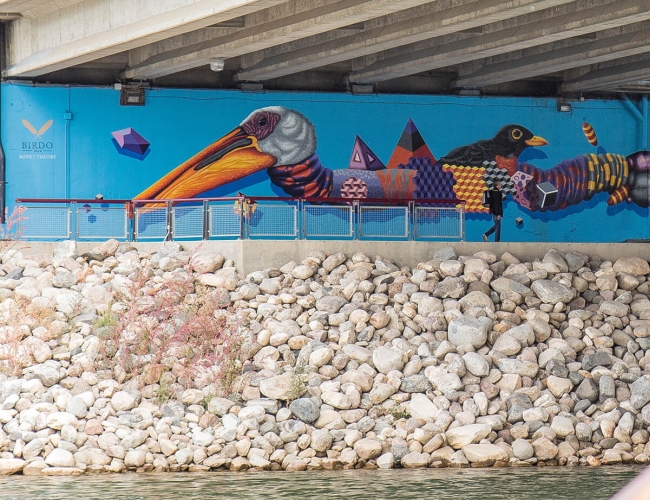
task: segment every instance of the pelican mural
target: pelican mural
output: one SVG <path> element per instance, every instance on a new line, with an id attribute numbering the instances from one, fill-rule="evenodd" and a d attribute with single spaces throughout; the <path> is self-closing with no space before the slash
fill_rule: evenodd
<path id="1" fill-rule="evenodd" d="M 545 171 L 520 159 L 525 148 L 546 146 L 548 142 L 521 125 L 513 124 L 502 127 L 494 137 L 457 148 L 437 160 L 431 152 L 413 122 L 409 120 L 387 165 L 380 160 L 361 138 L 356 137 L 348 169 L 333 170 L 323 166 L 316 152 L 317 142 L 314 127 L 306 117 L 296 111 L 277 106 L 255 110 L 237 127 L 180 165 L 133 199 L 140 200 L 161 200 L 194 197 L 262 170 L 267 170 L 271 181 L 290 197 L 324 198 L 332 197 L 365 198 L 459 199 L 466 202 L 466 212 L 481 213 L 487 211 L 480 202 L 483 191 L 498 182 L 502 182 L 502 191 L 510 195 L 522 207 L 531 211 L 556 211 L 590 199 L 598 192 L 609 192 L 608 204 L 612 205 L 624 201 L 646 207 L 650 206 L 650 152 L 642 151 L 626 157 L 599 149 L 597 154 L 584 154 L 562 162 Z"/>

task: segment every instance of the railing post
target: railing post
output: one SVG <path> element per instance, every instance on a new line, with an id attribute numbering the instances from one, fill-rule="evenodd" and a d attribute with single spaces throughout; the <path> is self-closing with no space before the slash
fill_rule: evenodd
<path id="1" fill-rule="evenodd" d="M 461 204 L 459 209 L 460 213 L 460 235 L 461 241 L 465 241 L 466 237 L 465 232 L 465 205 Z"/>
<path id="2" fill-rule="evenodd" d="M 173 241 L 173 222 L 172 205 L 172 201 L 167 201 L 166 204 L 166 234 L 164 241 Z"/>
<path id="3" fill-rule="evenodd" d="M 244 212 L 244 208 L 245 198 L 241 197 L 238 200 L 238 201 L 240 205 L 239 215 L 240 229 L 240 234 L 239 239 L 246 239 L 246 230 Z"/>
<path id="4" fill-rule="evenodd" d="M 416 233 L 417 229 L 416 222 L 417 224 L 415 209 L 415 202 L 411 200 L 408 203 L 409 230 L 408 241 L 415 241 L 417 235 Z"/>
<path id="5" fill-rule="evenodd" d="M 304 200 L 300 197 L 297 204 L 298 212 L 297 217 L 299 218 L 297 226 L 297 239 L 301 240 L 304 239 L 305 229 L 304 205 Z"/>
<path id="6" fill-rule="evenodd" d="M 79 224 L 79 220 L 77 212 L 77 203 L 73 201 L 69 204 L 68 230 L 68 234 L 74 241 L 78 240 L 79 233 L 79 229 L 78 224 Z"/>
<path id="7" fill-rule="evenodd" d="M 203 240 L 210 240 L 210 205 L 208 200 L 203 200 Z"/>
<path id="8" fill-rule="evenodd" d="M 131 242 L 135 240 L 135 217 L 134 204 L 132 201 L 125 203 L 125 209 L 128 222 L 127 233 L 127 241 Z"/>
<path id="9" fill-rule="evenodd" d="M 355 226 L 355 230 L 354 239 L 359 240 L 361 239 L 362 233 L 361 215 L 360 206 L 360 201 L 356 198 L 353 202 L 353 212 L 356 223 Z"/>

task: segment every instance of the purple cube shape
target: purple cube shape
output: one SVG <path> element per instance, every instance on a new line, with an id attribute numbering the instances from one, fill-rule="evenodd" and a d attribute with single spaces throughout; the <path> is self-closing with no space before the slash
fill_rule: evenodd
<path id="1" fill-rule="evenodd" d="M 141 155 L 145 153 L 151 144 L 132 128 L 128 128 L 112 132 L 113 137 L 117 143 L 122 149 Z"/>

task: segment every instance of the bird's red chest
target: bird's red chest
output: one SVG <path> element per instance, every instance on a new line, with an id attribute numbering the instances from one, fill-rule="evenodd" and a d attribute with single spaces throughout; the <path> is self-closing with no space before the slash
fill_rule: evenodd
<path id="1" fill-rule="evenodd" d="M 514 175 L 517 170 L 517 157 L 509 158 L 497 155 L 496 154 L 495 158 L 498 168 L 505 169 L 510 177 Z"/>

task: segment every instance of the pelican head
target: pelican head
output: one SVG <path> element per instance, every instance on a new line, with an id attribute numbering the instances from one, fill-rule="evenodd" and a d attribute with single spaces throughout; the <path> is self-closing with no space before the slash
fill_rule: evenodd
<path id="1" fill-rule="evenodd" d="M 263 169 L 296 164 L 315 153 L 316 147 L 316 138 L 314 128 L 310 121 L 298 112 L 277 106 L 272 106 L 255 110 L 237 127 L 177 167 L 133 199 L 159 199 L 192 198 L 202 193 L 245 177 Z"/>

